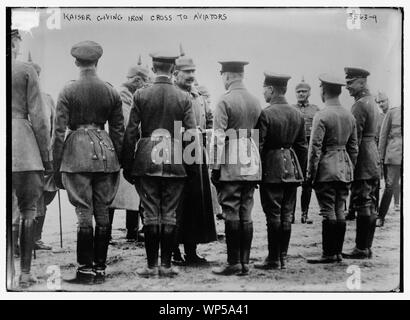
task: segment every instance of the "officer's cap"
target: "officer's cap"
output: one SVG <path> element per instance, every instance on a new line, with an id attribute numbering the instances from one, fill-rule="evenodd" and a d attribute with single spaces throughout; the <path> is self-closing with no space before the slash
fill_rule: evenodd
<path id="1" fill-rule="evenodd" d="M 341 79 L 335 76 L 328 74 L 324 73 L 326 74 L 323 74 L 319 75 L 319 80 L 320 80 L 322 84 L 324 84 L 332 86 L 345 86 L 345 82 Z"/>
<path id="2" fill-rule="evenodd" d="M 196 67 L 193 62 L 193 60 L 194 59 L 183 56 L 185 57 L 181 57 L 176 60 L 176 70 L 187 71 L 196 69 Z"/>
<path id="3" fill-rule="evenodd" d="M 366 77 L 370 75 L 370 72 L 364 69 L 360 68 L 349 67 L 345 67 L 344 70 L 346 75 L 345 79 L 348 81 L 350 80 L 354 80 L 360 78 L 368 78 Z"/>
<path id="4" fill-rule="evenodd" d="M 178 55 L 173 53 L 163 52 L 154 52 L 156 53 L 151 53 L 150 55 L 152 58 L 153 62 L 162 62 L 166 63 L 175 64 L 175 60 L 180 56 Z"/>
<path id="5" fill-rule="evenodd" d="M 295 90 L 296 91 L 303 89 L 306 90 L 311 90 L 311 86 L 302 79 L 301 82 L 296 85 Z"/>
<path id="6" fill-rule="evenodd" d="M 10 33 L 11 37 L 11 38 L 15 37 L 21 40 L 21 38 L 22 40 L 21 35 L 18 29 L 12 29 Z"/>
<path id="7" fill-rule="evenodd" d="M 279 74 L 271 72 L 264 72 L 265 77 L 264 84 L 266 86 L 287 86 L 287 83 L 290 78 L 291 80 L 291 76 L 283 74 Z"/>
<path id="8" fill-rule="evenodd" d="M 76 44 L 72 47 L 71 51 L 71 55 L 77 59 L 80 60 L 93 62 L 91 61 L 96 61 L 102 56 L 103 52 L 103 50 L 101 46 L 97 43 L 96 42 L 87 40 L 88 41 L 83 41 Z"/>
<path id="9" fill-rule="evenodd" d="M 243 61 L 219 61 L 218 64 L 219 62 L 222 66 L 221 73 L 228 72 L 240 73 L 244 72 L 244 66 L 248 64 L 249 64 L 249 62 Z"/>

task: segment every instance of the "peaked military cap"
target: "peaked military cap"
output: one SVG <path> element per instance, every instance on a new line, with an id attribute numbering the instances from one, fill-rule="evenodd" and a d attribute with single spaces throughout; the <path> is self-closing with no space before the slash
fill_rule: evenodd
<path id="1" fill-rule="evenodd" d="M 156 53 L 151 53 L 150 55 L 152 58 L 153 62 L 163 62 L 168 63 L 175 64 L 175 60 L 179 57 L 179 55 L 171 53 L 165 52 L 154 52 Z"/>
<path id="2" fill-rule="evenodd" d="M 244 72 L 244 66 L 248 64 L 249 64 L 249 62 L 243 61 L 219 61 L 218 64 L 219 62 L 222 66 L 221 73 L 228 72 L 232 72 L 239 73 Z"/>
<path id="3" fill-rule="evenodd" d="M 90 61 L 90 62 L 98 60 L 102 55 L 103 54 L 103 50 L 101 46 L 97 43 L 96 42 L 87 40 L 88 41 L 83 41 L 76 44 L 72 47 L 71 51 L 71 55 L 77 59 L 80 60 L 86 61 Z"/>
<path id="4" fill-rule="evenodd" d="M 342 80 L 344 79 L 341 79 L 335 76 L 328 74 L 324 73 L 324 74 L 319 75 L 319 79 L 322 83 L 323 84 L 335 86 L 345 86 L 345 81 Z"/>
<path id="5" fill-rule="evenodd" d="M 181 57 L 176 60 L 176 69 L 179 70 L 183 71 L 184 70 L 195 70 L 196 68 L 195 63 L 194 65 L 193 60 L 194 59 L 183 56 L 185 57 Z"/>
<path id="6" fill-rule="evenodd" d="M 16 37 L 21 40 L 21 38 L 22 40 L 21 35 L 18 29 L 12 29 L 10 33 L 11 37 L 11 38 Z"/>
<path id="7" fill-rule="evenodd" d="M 264 84 L 266 86 L 286 86 L 289 79 L 291 79 L 291 76 L 283 74 L 279 74 L 271 72 L 264 72 L 265 77 Z"/>
<path id="8" fill-rule="evenodd" d="M 349 67 L 345 67 L 344 70 L 346 74 L 345 80 L 352 80 L 360 78 L 365 78 L 370 75 L 370 71 L 369 73 L 367 70 L 360 68 Z"/>
<path id="9" fill-rule="evenodd" d="M 301 82 L 296 85 L 295 89 L 296 91 L 301 89 L 310 90 L 311 90 L 311 86 L 307 83 L 305 82 L 303 78 L 302 78 Z"/>

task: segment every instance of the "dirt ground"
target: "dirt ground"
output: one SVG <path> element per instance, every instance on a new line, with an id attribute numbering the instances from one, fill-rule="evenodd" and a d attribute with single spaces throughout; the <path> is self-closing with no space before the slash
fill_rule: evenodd
<path id="1" fill-rule="evenodd" d="M 177 277 L 147 279 L 139 277 L 135 270 L 147 264 L 143 244 L 129 243 L 125 241 L 125 212 L 121 210 L 116 211 L 113 227 L 113 238 L 117 244 L 109 247 L 108 255 L 107 278 L 103 285 L 74 285 L 61 281 L 61 287 L 53 286 L 51 279 L 55 270 L 60 271 L 62 279 L 74 277 L 76 266 L 76 219 L 74 209 L 67 200 L 66 192 L 62 189 L 61 194 L 62 205 L 63 249 L 60 248 L 58 216 L 58 204 L 57 196 L 48 209 L 42 241 L 53 246 L 53 251 L 37 251 L 32 270 L 39 279 L 39 283 L 29 288 L 28 291 L 51 291 L 56 290 L 71 291 L 254 291 L 272 292 L 277 291 L 338 291 L 342 292 L 359 291 L 395 291 L 399 285 L 400 275 L 400 213 L 394 211 L 392 206 L 383 228 L 377 228 L 373 245 L 374 257 L 370 260 L 345 260 L 339 263 L 323 265 L 309 265 L 305 258 L 321 254 L 321 218 L 318 214 L 318 208 L 316 197 L 312 196 L 310 215 L 314 222 L 309 225 L 300 223 L 300 207 L 298 202 L 297 222 L 293 225 L 287 270 L 264 271 L 253 268 L 252 264 L 262 260 L 267 255 L 267 247 L 265 219 L 260 203 L 259 190 L 255 192 L 255 203 L 253 211 L 254 227 L 254 235 L 251 254 L 251 274 L 245 277 L 231 276 L 219 276 L 212 274 L 211 268 L 226 262 L 226 247 L 224 239 L 212 243 L 199 245 L 197 251 L 211 262 L 209 267 L 179 267 L 181 272 Z M 348 250 L 354 247 L 355 221 L 348 222 L 344 248 Z M 352 265 L 357 265 L 352 269 L 358 270 L 361 282 L 360 289 L 348 285 L 351 275 L 347 269 Z M 223 221 L 217 221 L 218 232 L 223 232 Z M 16 258 L 16 269 L 20 263 Z"/>

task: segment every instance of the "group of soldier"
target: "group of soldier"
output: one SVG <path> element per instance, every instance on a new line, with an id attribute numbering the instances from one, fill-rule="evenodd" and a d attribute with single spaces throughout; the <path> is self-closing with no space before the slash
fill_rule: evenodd
<path id="1" fill-rule="evenodd" d="M 289 75 L 266 72 L 263 87 L 265 100 L 269 105 L 262 110 L 259 101 L 243 85 L 245 61 L 222 61 L 220 71 L 226 91 L 211 112 L 209 104 L 209 92 L 196 84 L 194 60 L 184 55 L 161 53 L 151 54 L 155 79 L 151 79 L 149 70 L 138 64 L 130 69 L 119 92 L 97 76 L 97 64 L 103 53 L 102 47 L 94 41 L 84 41 L 72 46 L 71 53 L 79 70 L 79 78 L 66 84 L 59 94 L 55 110 L 40 91 L 36 64 L 17 60 L 21 38 L 18 30 L 11 30 L 12 71 L 12 184 L 15 203 L 20 213 L 16 230 L 19 234 L 21 271 L 18 285 L 25 288 L 37 281 L 30 271 L 32 249 L 49 249 L 40 240 L 45 211 L 58 189 L 65 189 L 78 218 L 77 237 L 77 268 L 75 278 L 66 281 L 90 285 L 104 282 L 107 254 L 115 209 L 126 209 L 127 239 L 139 239 L 138 214 L 143 222 L 143 237 L 148 265 L 136 272 L 143 277 L 173 277 L 180 271 L 171 264 L 206 265 L 208 261 L 197 253 L 196 245 L 217 240 L 214 216 L 220 209 L 225 222 L 225 235 L 227 250 L 227 263 L 211 272 L 220 275 L 247 275 L 253 235 L 252 213 L 254 192 L 259 184 L 262 207 L 266 216 L 268 251 L 266 259 L 254 267 L 267 270 L 286 268 L 286 260 L 295 214 L 297 187 L 302 185 L 302 223 L 312 223 L 308 218 L 309 203 L 313 187 L 318 199 L 322 221 L 322 255 L 316 259 L 308 259 L 308 263 L 331 263 L 340 261 L 344 258 L 363 259 L 372 257 L 372 245 L 376 224 L 382 226 L 401 173 L 401 108 L 394 108 L 388 111 L 381 127 L 379 143 L 381 158 L 376 143 L 380 113 L 365 81 L 370 72 L 359 68 L 345 68 L 345 81 L 327 74 L 319 75 L 321 97 L 325 107 L 321 110 L 308 102 L 311 87 L 303 81 L 296 87 L 297 105 L 289 105 L 285 97 Z M 345 212 L 350 186 L 352 209 L 357 212 L 356 246 L 350 253 L 341 253 L 346 229 Z M 340 104 L 339 97 L 343 85 L 355 99 L 351 112 Z M 378 211 L 378 191 L 380 184 L 380 158 L 385 165 L 386 188 Z M 189 142 L 194 143 L 197 162 L 175 161 L 183 154 Z M 9 263 L 13 261 L 13 241 L 19 235 L 14 232 L 8 240 Z M 178 131 L 194 132 L 188 141 L 179 141 Z M 250 161 L 230 161 L 238 155 L 244 149 Z M 236 131 L 238 136 L 228 138 L 222 133 Z M 378 95 L 379 104 L 386 103 L 387 96 Z M 184 243 L 185 256 L 179 250 L 179 243 Z M 213 132 L 210 142 L 203 134 Z M 207 152 L 206 145 L 211 145 L 212 153 Z"/>

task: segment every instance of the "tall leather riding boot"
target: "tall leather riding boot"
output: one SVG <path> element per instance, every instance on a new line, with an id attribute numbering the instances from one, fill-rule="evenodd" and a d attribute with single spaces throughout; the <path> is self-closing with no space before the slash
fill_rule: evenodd
<path id="1" fill-rule="evenodd" d="M 94 244 L 93 227 L 77 227 L 77 261 L 80 266 L 80 268 L 85 269 L 93 269 L 94 253 Z"/>
<path id="2" fill-rule="evenodd" d="M 267 224 L 268 251 L 268 255 L 264 262 L 259 264 L 255 264 L 255 268 L 260 269 L 278 269 L 280 266 L 281 241 L 281 222 L 272 222 Z"/>
<path id="3" fill-rule="evenodd" d="M 391 202 L 393 195 L 393 190 L 390 186 L 390 188 L 386 188 L 383 193 L 382 198 L 380 204 L 378 216 L 379 220 L 380 219 L 384 222 L 385 217 L 387 214 L 388 213 Z"/>
<path id="4" fill-rule="evenodd" d="M 41 216 L 37 216 L 35 219 L 35 226 L 34 245 L 34 250 L 49 250 L 53 249 L 51 247 L 46 245 L 41 241 L 42 233 L 43 228 L 45 219 L 45 215 Z"/>
<path id="5" fill-rule="evenodd" d="M 161 276 L 167 276 L 171 277 L 179 273 L 177 268 L 171 268 L 171 258 L 173 250 L 175 246 L 175 233 L 176 225 L 163 224 L 165 225 L 161 225 L 161 237 L 160 241 L 161 253 L 161 267 L 159 272 Z"/>
<path id="6" fill-rule="evenodd" d="M 315 259 L 308 259 L 307 262 L 315 264 L 316 263 L 332 263 L 337 261 L 336 252 L 336 233 L 335 235 L 336 227 L 336 220 L 322 220 L 322 257 Z"/>
<path id="7" fill-rule="evenodd" d="M 136 271 L 141 276 L 147 278 L 157 276 L 159 271 L 158 268 L 159 249 L 161 233 L 160 232 L 160 225 L 145 225 L 145 236 L 144 240 L 147 259 L 147 267 L 142 268 Z"/>
<path id="8" fill-rule="evenodd" d="M 138 236 L 139 222 L 138 215 L 138 211 L 134 210 L 126 210 L 126 225 L 127 233 L 126 238 L 129 240 L 137 240 Z"/>
<path id="9" fill-rule="evenodd" d="M 26 219 L 22 218 L 20 225 L 20 269 L 21 267 L 20 286 L 23 287 L 27 287 L 31 285 L 34 281 L 32 281 L 30 273 L 32 256 L 34 243 L 35 222 L 34 219 Z"/>
<path id="10" fill-rule="evenodd" d="M 286 259 L 288 251 L 290 240 L 291 235 L 291 231 L 292 225 L 288 222 L 283 222 L 281 223 L 280 234 L 280 258 L 281 268 L 284 269 L 286 268 Z"/>
<path id="11" fill-rule="evenodd" d="M 301 218 L 301 222 L 302 224 L 307 223 L 312 223 L 312 220 L 309 220 L 308 217 L 309 206 L 311 198 L 312 189 L 310 187 L 306 186 L 302 186 L 301 201 L 301 209 L 302 213 Z"/>
<path id="12" fill-rule="evenodd" d="M 249 263 L 251 247 L 253 236 L 253 222 L 241 222 L 240 225 L 240 261 L 242 265 L 242 275 L 247 275 L 249 272 Z"/>
<path id="13" fill-rule="evenodd" d="M 369 258 L 369 252 L 368 248 L 369 236 L 371 220 L 370 215 L 371 217 L 371 212 L 369 207 L 364 208 L 360 208 L 358 211 L 358 215 L 356 219 L 356 247 L 349 253 L 343 254 L 343 257 L 349 259 L 364 259 Z"/>
<path id="14" fill-rule="evenodd" d="M 372 208 L 372 213 L 370 217 L 369 218 L 369 226 L 367 244 L 367 248 L 369 252 L 369 258 L 372 258 L 372 250 L 371 250 L 373 242 L 376 226 L 377 214 L 374 208 Z"/>
<path id="15" fill-rule="evenodd" d="M 95 282 L 101 283 L 105 281 L 105 274 L 107 254 L 110 234 L 110 226 L 96 226 L 95 230 L 94 241 L 94 262 Z"/>
<path id="16" fill-rule="evenodd" d="M 241 246 L 240 237 L 240 221 L 225 220 L 225 234 L 227 249 L 227 261 L 228 263 L 224 266 L 217 268 L 213 269 L 212 272 L 219 275 L 228 275 L 237 274 L 242 271 L 242 267 L 240 263 L 240 244 Z"/>
<path id="17" fill-rule="evenodd" d="M 346 221 L 342 220 L 337 220 L 335 228 L 335 251 L 337 256 L 337 260 L 340 261 L 342 260 L 342 256 L 344 240 L 345 236 L 346 228 Z"/>
<path id="18" fill-rule="evenodd" d="M 19 243 L 19 227 L 12 226 L 12 239 L 13 255 L 14 257 L 18 257 L 20 256 Z"/>
<path id="19" fill-rule="evenodd" d="M 115 210 L 114 208 L 110 208 L 108 209 L 109 223 L 109 241 L 113 240 L 112 239 L 112 227 L 114 216 Z"/>

